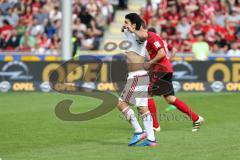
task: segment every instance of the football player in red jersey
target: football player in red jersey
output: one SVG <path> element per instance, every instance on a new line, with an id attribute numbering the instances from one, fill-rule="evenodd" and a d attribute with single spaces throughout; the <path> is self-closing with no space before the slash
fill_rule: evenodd
<path id="1" fill-rule="evenodd" d="M 200 125 L 204 122 L 204 118 L 198 115 L 194 112 L 192 110 L 189 106 L 175 96 L 174 90 L 172 82 L 173 72 L 173 68 L 168 55 L 168 50 L 167 43 L 161 39 L 161 37 L 155 33 L 148 30 L 147 44 L 146 48 L 148 52 L 150 57 L 150 61 L 145 64 L 145 69 L 149 69 L 150 79 L 151 83 L 149 87 L 149 94 L 152 96 L 163 96 L 167 103 L 168 103 L 177 107 L 177 109 L 186 114 L 192 119 L 193 123 L 193 125 L 192 132 L 196 132 L 200 129 Z M 149 110 L 152 111 L 156 110 L 156 107 L 153 99 L 149 99 Z M 152 113 L 153 117 L 153 121 L 154 119 L 154 113 Z"/>

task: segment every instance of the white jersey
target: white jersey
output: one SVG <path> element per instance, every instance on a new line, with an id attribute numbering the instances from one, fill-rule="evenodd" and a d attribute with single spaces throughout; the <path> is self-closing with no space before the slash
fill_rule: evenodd
<path id="1" fill-rule="evenodd" d="M 134 105 L 138 107 L 148 106 L 148 95 L 149 77 L 146 70 L 139 70 L 132 72 L 128 73 L 128 76 L 127 81 L 120 97 L 119 100 Z M 128 54 L 128 52 L 133 52 L 140 56 L 144 57 L 145 58 L 147 53 L 146 48 L 147 41 L 142 42 L 139 39 L 134 33 L 132 33 L 126 29 L 124 31 L 126 39 L 125 40 L 129 42 L 130 42 L 130 47 L 126 50 L 126 54 Z"/>
<path id="2" fill-rule="evenodd" d="M 126 29 L 124 29 L 125 36 L 125 40 L 131 43 L 130 48 L 129 47 L 126 51 L 126 53 L 129 52 L 134 52 L 139 55 L 143 57 L 146 57 L 146 47 L 147 41 L 141 42 L 143 41 L 140 41 L 138 37 L 133 33 L 129 31 Z"/>

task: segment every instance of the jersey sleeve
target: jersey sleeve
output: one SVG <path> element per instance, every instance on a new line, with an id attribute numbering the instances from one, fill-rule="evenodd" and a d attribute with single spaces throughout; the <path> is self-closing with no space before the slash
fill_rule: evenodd
<path id="1" fill-rule="evenodd" d="M 158 52 L 162 47 L 161 44 L 160 40 L 156 39 L 158 38 L 154 36 L 152 36 L 151 44 L 154 51 Z"/>
<path id="2" fill-rule="evenodd" d="M 155 52 L 158 52 L 160 49 L 164 54 L 166 57 L 166 53 L 163 42 L 162 43 L 159 39 L 155 38 L 154 38 L 152 43 L 152 47 Z"/>

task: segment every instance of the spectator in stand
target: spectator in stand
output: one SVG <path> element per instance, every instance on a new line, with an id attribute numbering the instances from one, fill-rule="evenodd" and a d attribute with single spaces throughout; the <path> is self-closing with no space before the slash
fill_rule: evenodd
<path id="1" fill-rule="evenodd" d="M 82 23 L 83 23 L 87 26 L 89 26 L 91 21 L 93 18 L 90 14 L 90 11 L 86 9 L 87 10 L 83 10 L 80 12 L 79 13 L 78 17 L 80 18 Z"/>
<path id="2" fill-rule="evenodd" d="M 40 24 L 38 20 L 39 19 L 34 18 L 36 19 L 33 19 L 33 22 L 29 24 L 27 31 L 29 31 L 32 36 L 35 36 L 39 34 L 43 34 L 44 33 L 44 29 L 43 25 Z"/>
<path id="3" fill-rule="evenodd" d="M 17 34 L 20 36 L 23 36 L 25 33 L 27 29 L 27 27 L 24 23 L 24 20 L 22 19 L 20 19 L 18 25 L 14 28 L 17 30 Z"/>
<path id="4" fill-rule="evenodd" d="M 162 31 L 164 31 L 169 35 L 167 36 L 171 39 L 174 39 L 175 38 L 176 30 L 176 29 L 173 25 L 171 21 L 167 21 L 167 24 L 163 26 L 162 27 Z"/>
<path id="5" fill-rule="evenodd" d="M 3 20 L 5 19 L 1 10 L 0 11 L 0 29 L 3 25 Z"/>
<path id="6" fill-rule="evenodd" d="M 90 25 L 88 26 L 86 34 L 88 35 L 86 36 L 90 38 L 88 41 L 88 43 L 90 43 L 90 39 L 91 39 L 92 43 L 93 44 L 89 45 L 94 47 L 88 49 L 93 50 L 94 50 L 99 47 L 100 43 L 100 40 L 103 35 L 103 32 L 101 30 L 97 25 L 95 20 L 92 20 Z"/>
<path id="7" fill-rule="evenodd" d="M 45 27 L 45 31 L 44 31 L 47 35 L 49 39 L 50 37 L 50 39 L 56 34 L 57 30 L 56 28 L 50 20 L 48 20 L 44 23 L 46 23 L 44 29 Z"/>
<path id="8" fill-rule="evenodd" d="M 17 14 L 17 10 L 16 9 L 18 8 L 8 8 L 7 12 L 8 12 L 7 16 L 5 16 L 5 20 L 6 18 L 10 24 L 14 27 L 16 27 L 18 23 L 19 19 L 19 15 Z"/>
<path id="9" fill-rule="evenodd" d="M 142 17 L 150 27 L 153 27 L 152 22 L 153 17 L 158 17 L 157 23 L 154 20 L 154 24 L 160 24 L 161 31 L 161 35 L 165 37 L 168 43 L 174 43 L 175 47 L 184 52 L 192 52 L 192 45 L 195 44 L 204 44 L 205 47 L 208 53 L 208 46 L 211 51 L 218 54 L 223 53 L 227 53 L 228 49 L 231 49 L 231 44 L 237 41 L 240 41 L 240 0 L 180 0 L 182 1 L 174 0 L 161 0 L 157 6 L 157 10 L 154 3 L 150 0 L 146 0 L 146 4 L 140 11 L 141 18 Z M 204 37 L 195 36 L 203 32 Z M 200 59 L 206 59 L 201 57 L 200 57 Z M 202 41 L 199 43 L 200 38 Z M 207 55 L 206 53 L 201 55 Z M 157 28 L 157 25 L 154 26 Z M 196 53 L 196 49 L 194 52 Z"/>
<path id="10" fill-rule="evenodd" d="M 220 33 L 217 33 L 216 36 L 214 43 L 211 50 L 212 50 L 212 53 L 217 54 L 222 54 L 222 55 L 226 53 L 228 50 L 228 46 L 227 42 L 224 37 L 225 36 Z"/>
<path id="11" fill-rule="evenodd" d="M 60 20 L 56 20 L 53 22 L 55 29 L 56 27 L 56 33 L 54 33 L 58 35 L 58 37 L 60 37 L 62 36 L 62 29 L 61 31 L 62 24 Z"/>
<path id="12" fill-rule="evenodd" d="M 231 43 L 235 41 L 236 41 L 236 33 L 235 35 L 236 29 L 233 23 L 227 22 L 226 21 L 226 25 L 222 32 L 222 33 L 227 41 L 229 42 L 227 43 Z"/>
<path id="13" fill-rule="evenodd" d="M 158 17 L 157 16 L 153 16 L 150 21 L 149 28 L 155 28 L 156 32 L 156 33 L 160 34 L 161 30 L 160 22 L 158 21 Z"/>
<path id="14" fill-rule="evenodd" d="M 228 22 L 234 24 L 232 25 L 237 26 L 239 24 L 240 20 L 240 14 L 236 11 L 231 11 L 229 15 L 228 13 L 226 20 L 227 19 Z"/>
<path id="15" fill-rule="evenodd" d="M 196 60 L 204 61 L 208 59 L 208 55 L 210 51 L 210 49 L 208 43 L 204 41 L 204 37 L 203 33 L 199 33 L 195 36 L 197 37 L 197 42 L 193 43 L 192 50 L 192 51 L 194 55 Z"/>
<path id="16" fill-rule="evenodd" d="M 49 15 L 47 10 L 43 7 L 41 7 L 34 16 L 35 20 L 36 18 L 40 24 L 43 24 L 49 19 Z"/>
<path id="17" fill-rule="evenodd" d="M 42 48 L 45 48 L 43 49 L 48 50 L 50 48 L 51 44 L 51 39 L 47 37 L 49 36 L 45 33 L 43 34 L 41 34 L 40 39 L 40 43 Z"/>
<path id="18" fill-rule="evenodd" d="M 109 0 L 102 0 L 102 4 L 98 12 L 98 14 L 103 16 L 104 20 L 102 20 L 102 23 L 107 22 L 107 24 L 109 24 L 113 21 L 113 17 L 114 11 L 113 7 L 110 3 Z"/>
<path id="19" fill-rule="evenodd" d="M 128 0 L 119 0 L 119 4 L 118 8 L 120 9 L 124 9 L 123 10 L 128 8 Z"/>
<path id="20" fill-rule="evenodd" d="M 20 43 L 20 39 L 21 37 L 17 34 L 17 30 L 13 29 L 15 30 L 12 30 L 11 36 L 6 43 L 6 49 L 9 50 L 13 50 L 18 49 Z"/>
<path id="21" fill-rule="evenodd" d="M 111 18 L 109 17 L 104 16 L 101 11 L 102 10 L 98 9 L 98 15 L 99 16 L 95 17 L 96 23 L 97 23 L 99 28 L 104 31 L 107 27 L 111 21 Z"/>
<path id="22" fill-rule="evenodd" d="M 30 32 L 25 32 L 24 36 L 22 36 L 20 40 L 20 44 L 19 51 L 30 51 L 35 48 L 36 43 L 35 38 L 36 37 L 34 37 L 30 34 L 28 33 Z"/>
<path id="23" fill-rule="evenodd" d="M 235 56 L 240 57 L 240 48 L 239 50 L 240 47 L 238 43 L 237 42 L 233 42 L 231 45 L 231 48 L 227 53 L 228 56 Z"/>
<path id="24" fill-rule="evenodd" d="M 170 21 L 171 21 L 173 27 L 176 27 L 179 21 L 180 17 L 180 16 L 177 10 L 177 6 L 172 6 L 170 9 L 169 7 L 170 11 L 165 14 L 167 20 Z"/>
<path id="25" fill-rule="evenodd" d="M 37 54 L 42 52 L 47 54 L 52 53 L 56 53 L 59 49 L 61 42 L 59 42 L 61 35 L 61 28 L 62 14 L 60 9 L 61 7 L 61 1 L 57 0 L 0 0 L 0 49 L 5 50 L 11 49 L 9 50 L 33 51 Z M 108 0 L 74 0 L 73 5 L 73 25 L 74 33 L 77 31 L 74 37 L 74 47 L 77 51 L 79 48 L 90 49 L 99 49 L 99 44 L 104 32 L 108 25 L 112 22 L 114 13 L 113 7 Z M 13 44 L 12 40 L 14 40 L 19 38 L 19 46 L 16 46 L 18 40 Z M 54 42 L 54 44 L 49 45 L 50 42 Z M 85 45 L 84 41 L 88 41 Z"/>
<path id="26" fill-rule="evenodd" d="M 153 15 L 154 17 L 154 15 L 157 10 L 158 9 L 157 4 L 153 3 L 152 2 L 151 0 L 147 0 L 147 2 L 144 6 L 143 4 L 143 7 L 145 11 L 144 19 L 146 23 L 147 27 L 149 24 L 150 19 Z"/>
<path id="27" fill-rule="evenodd" d="M 158 19 L 160 23 L 160 27 L 166 25 L 167 21 L 167 20 L 168 19 L 164 18 L 164 14 L 165 14 L 164 10 L 160 8 L 158 8 L 157 11 L 156 16 Z"/>
<path id="28" fill-rule="evenodd" d="M 0 0 L 0 9 L 4 15 L 7 15 L 7 10 L 11 7 L 12 7 L 13 4 L 8 2 L 8 0 Z"/>
<path id="29" fill-rule="evenodd" d="M 216 16 L 215 14 L 217 24 L 221 26 L 222 27 L 226 26 L 225 25 L 225 21 L 226 17 L 222 12 L 223 11 L 219 10 L 216 12 Z"/>
<path id="30" fill-rule="evenodd" d="M 51 40 L 51 44 L 50 49 L 47 51 L 47 55 L 48 54 L 51 55 L 49 54 L 55 55 L 59 55 L 61 50 L 61 40 L 55 33 Z"/>
<path id="31" fill-rule="evenodd" d="M 46 11 L 50 11 L 54 10 L 54 8 L 56 4 L 56 2 L 54 2 L 51 0 L 45 0 L 46 5 L 45 3 L 44 7 Z M 58 2 L 59 2 L 59 1 L 58 0 Z"/>
<path id="32" fill-rule="evenodd" d="M 87 29 L 87 26 L 85 24 L 81 23 L 81 19 L 79 18 L 78 18 L 74 21 L 73 28 L 73 32 L 75 32 L 75 31 L 79 33 L 85 33 Z"/>
<path id="33" fill-rule="evenodd" d="M 37 55 L 46 54 L 45 52 L 46 52 L 50 49 L 51 43 L 51 41 L 48 37 L 46 33 L 42 34 L 40 34 L 36 35 L 36 44 L 35 49 L 34 47 L 32 51 Z"/>
<path id="34" fill-rule="evenodd" d="M 24 12 L 21 16 L 21 18 L 23 21 L 24 25 L 26 25 L 30 24 L 33 20 L 33 14 L 32 7 L 30 6 L 24 6 Z"/>
<path id="35" fill-rule="evenodd" d="M 191 29 L 191 25 L 187 19 L 186 17 L 182 17 L 180 22 L 177 26 L 176 28 L 177 32 L 178 33 L 180 34 L 180 38 L 183 39 L 183 40 L 188 38 L 188 34 L 190 33 Z"/>
<path id="36" fill-rule="evenodd" d="M 9 24 L 11 23 L 7 22 L 9 21 L 5 19 L 4 21 L 3 19 L 3 27 L 0 28 L 0 40 L 1 46 L 0 44 L 0 49 L 6 49 L 6 46 L 9 39 L 10 39 L 12 30 L 14 29 L 12 25 Z"/>
<path id="37" fill-rule="evenodd" d="M 57 20 L 61 20 L 62 16 L 62 14 L 58 6 L 55 6 L 53 10 L 50 11 L 49 18 L 53 21 Z"/>

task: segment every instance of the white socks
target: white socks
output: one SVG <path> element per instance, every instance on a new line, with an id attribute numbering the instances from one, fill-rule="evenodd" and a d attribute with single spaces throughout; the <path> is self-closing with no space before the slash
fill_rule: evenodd
<path id="1" fill-rule="evenodd" d="M 151 141 L 155 141 L 155 137 L 153 127 L 153 122 L 152 117 L 150 112 L 149 111 L 147 112 L 142 115 L 141 115 L 143 120 L 143 124 L 147 134 L 147 139 Z"/>
<path id="2" fill-rule="evenodd" d="M 153 122 L 152 117 L 150 112 L 149 111 L 144 114 L 142 115 L 141 116 L 143 120 L 143 124 L 147 134 L 147 139 L 151 141 L 155 141 L 155 137 L 153 127 Z M 139 133 L 143 132 L 143 131 L 136 117 L 134 112 L 131 108 L 127 107 L 128 108 L 125 108 L 122 112 L 126 118 L 128 120 L 135 131 L 135 133 Z"/>
<path id="3" fill-rule="evenodd" d="M 136 117 L 134 112 L 131 108 L 127 107 L 128 108 L 125 108 L 122 112 L 127 120 L 128 120 L 135 131 L 135 133 L 139 133 L 143 132 L 143 131 Z"/>

